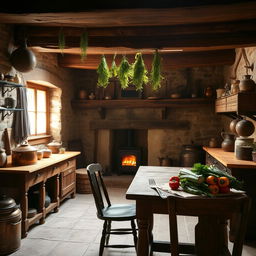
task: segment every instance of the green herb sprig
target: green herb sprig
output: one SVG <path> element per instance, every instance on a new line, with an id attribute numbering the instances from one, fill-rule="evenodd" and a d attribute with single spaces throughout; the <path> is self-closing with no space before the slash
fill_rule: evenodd
<path id="1" fill-rule="evenodd" d="M 88 44 L 88 32 L 86 31 L 84 31 L 81 36 L 80 41 L 81 56 L 81 60 L 84 61 L 85 57 L 86 59 Z"/>
<path id="2" fill-rule="evenodd" d="M 132 82 L 135 86 L 136 90 L 142 90 L 143 88 L 143 84 L 149 83 L 148 82 L 147 71 L 143 60 L 142 55 L 141 53 L 137 53 L 135 57 L 135 61 L 134 65 L 133 74 Z"/>
<path id="3" fill-rule="evenodd" d="M 150 80 L 152 88 L 153 92 L 154 91 L 158 90 L 161 86 L 161 82 L 164 78 L 161 74 L 161 58 L 159 53 L 158 50 L 155 50 L 153 59 L 151 72 L 150 75 Z"/>
<path id="4" fill-rule="evenodd" d="M 109 83 L 110 74 L 109 69 L 107 64 L 106 59 L 104 55 L 102 55 L 101 61 L 97 69 L 98 77 L 98 81 L 97 85 L 100 87 L 106 88 Z"/>
<path id="5" fill-rule="evenodd" d="M 118 66 L 117 76 L 120 82 L 122 90 L 128 87 L 129 85 L 129 83 L 133 73 L 133 69 L 131 65 L 129 63 L 126 57 L 124 55 L 122 59 L 122 60 L 119 67 Z"/>
<path id="6" fill-rule="evenodd" d="M 117 77 L 118 68 L 115 61 L 116 55 L 116 53 L 113 58 L 113 59 L 110 70 L 110 77 Z"/>
<path id="7" fill-rule="evenodd" d="M 61 27 L 59 32 L 58 39 L 58 44 L 59 48 L 61 51 L 62 56 L 64 55 L 64 51 L 63 51 L 65 48 L 65 36 L 63 30 L 63 28 Z"/>

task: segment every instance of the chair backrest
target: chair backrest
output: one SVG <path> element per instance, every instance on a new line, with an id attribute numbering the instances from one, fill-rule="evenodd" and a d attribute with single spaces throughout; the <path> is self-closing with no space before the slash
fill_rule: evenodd
<path id="1" fill-rule="evenodd" d="M 87 171 L 91 187 L 92 192 L 94 197 L 95 205 L 96 203 L 97 212 L 99 217 L 103 216 L 102 211 L 102 210 L 105 206 L 105 202 L 104 204 L 105 201 L 109 207 L 111 204 L 106 187 L 103 181 L 102 174 L 101 175 L 102 170 L 102 166 L 98 163 L 93 163 L 87 166 Z"/>
<path id="2" fill-rule="evenodd" d="M 187 198 L 180 198 L 173 196 L 168 197 L 169 224 L 170 228 L 171 250 L 171 255 L 175 256 L 179 255 L 177 220 L 177 215 L 192 216 L 197 216 L 202 219 L 206 217 L 208 227 L 209 227 L 208 233 L 213 233 L 212 248 L 208 248 L 209 251 L 214 250 L 219 250 L 213 242 L 227 240 L 225 232 L 217 234 L 211 231 L 219 230 L 216 224 L 222 225 L 222 229 L 226 226 L 227 220 L 232 218 L 235 216 L 236 218 L 234 238 L 234 244 L 232 252 L 232 255 L 242 255 L 242 250 L 246 229 L 250 206 L 250 200 L 247 195 L 241 194 L 241 195 L 225 197 L 205 198 L 201 197 Z M 196 233 L 200 235 L 195 237 L 196 243 L 199 236 L 202 240 L 206 239 L 207 234 L 203 233 L 204 234 Z M 210 219 L 212 218 L 214 224 L 211 225 Z M 196 226 L 196 232 L 200 232 L 197 228 Z M 218 255 L 213 253 L 208 255 Z M 224 249 L 229 253 L 227 248 Z M 231 230 L 232 232 L 232 225 Z"/>

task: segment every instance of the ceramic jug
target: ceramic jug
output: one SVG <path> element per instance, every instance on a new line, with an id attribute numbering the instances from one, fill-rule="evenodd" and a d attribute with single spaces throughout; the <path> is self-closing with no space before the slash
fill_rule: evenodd
<path id="1" fill-rule="evenodd" d="M 2 167 L 6 166 L 7 162 L 7 156 L 5 152 L 5 149 L 0 148 L 0 167 Z"/>
<path id="2" fill-rule="evenodd" d="M 234 152 L 235 136 L 234 134 L 226 133 L 227 132 L 222 132 L 221 135 L 224 140 L 223 141 L 221 145 L 221 146 L 223 150 L 223 151 L 230 152 Z"/>
<path id="3" fill-rule="evenodd" d="M 251 79 L 252 76 L 250 75 L 244 75 L 244 79 L 240 82 L 239 87 L 240 91 L 243 92 L 254 92 L 256 88 L 256 84 L 255 84 L 254 80 Z"/>

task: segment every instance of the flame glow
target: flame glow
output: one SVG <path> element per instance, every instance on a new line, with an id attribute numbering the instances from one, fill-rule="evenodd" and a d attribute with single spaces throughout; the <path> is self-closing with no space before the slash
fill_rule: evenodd
<path id="1" fill-rule="evenodd" d="M 122 166 L 136 166 L 136 156 L 134 155 L 127 155 L 123 157 L 122 156 L 122 160 L 121 162 Z"/>

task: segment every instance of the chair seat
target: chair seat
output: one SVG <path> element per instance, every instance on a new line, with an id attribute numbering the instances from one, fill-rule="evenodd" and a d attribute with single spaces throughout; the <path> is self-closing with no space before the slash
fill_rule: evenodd
<path id="1" fill-rule="evenodd" d="M 113 204 L 113 205 L 106 207 L 102 210 L 103 216 L 97 216 L 101 219 L 108 220 L 112 220 L 119 221 L 135 219 L 136 217 L 136 208 L 135 204 Z"/>

